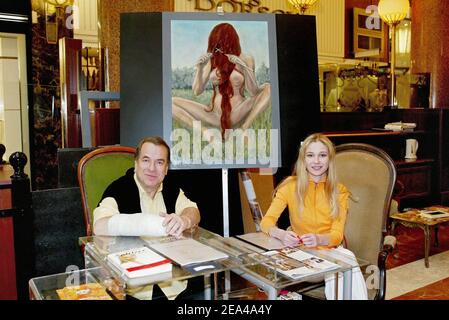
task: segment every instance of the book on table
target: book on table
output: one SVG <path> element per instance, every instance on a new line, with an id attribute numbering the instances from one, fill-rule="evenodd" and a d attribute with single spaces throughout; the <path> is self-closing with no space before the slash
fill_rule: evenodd
<path id="1" fill-rule="evenodd" d="M 276 270 L 280 273 L 292 279 L 298 279 L 315 274 L 317 275 L 321 273 L 339 269 L 339 265 L 314 255 L 308 253 L 300 249 L 300 247 L 291 248 L 288 247 L 276 250 L 269 250 L 263 254 L 271 259 L 263 262 L 267 266 Z"/>
<path id="2" fill-rule="evenodd" d="M 441 218 L 449 217 L 449 212 L 437 210 L 419 210 L 419 215 L 426 218 L 430 219 L 434 219 Z"/>
<path id="3" fill-rule="evenodd" d="M 150 276 L 163 273 L 171 272 L 172 268 L 172 264 L 171 260 L 164 257 L 147 247 L 140 247 L 109 254 L 107 257 L 108 261 L 124 274 L 130 279 Z"/>
<path id="4" fill-rule="evenodd" d="M 68 286 L 61 289 L 56 290 L 58 297 L 62 300 L 113 300 L 109 294 L 108 294 L 103 286 L 98 283 L 87 283 L 82 285 L 74 286 Z"/>
<path id="5" fill-rule="evenodd" d="M 186 265 L 203 263 L 228 258 L 228 255 L 224 253 L 191 238 L 186 239 L 180 239 L 173 241 L 158 243 L 149 244 L 151 248 L 168 257 L 173 261 L 181 266 L 186 266 Z"/>

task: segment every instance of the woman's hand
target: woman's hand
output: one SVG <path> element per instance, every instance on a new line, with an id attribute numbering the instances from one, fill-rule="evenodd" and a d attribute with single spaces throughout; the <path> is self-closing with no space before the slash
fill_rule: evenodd
<path id="1" fill-rule="evenodd" d="M 274 237 L 280 240 L 284 245 L 292 247 L 298 245 L 300 241 L 298 236 L 295 232 L 283 230 L 276 227 L 273 227 L 269 232 L 270 236 Z"/>
<path id="2" fill-rule="evenodd" d="M 300 237 L 300 239 L 304 245 L 304 246 L 309 248 L 311 247 L 315 247 L 321 245 L 320 238 L 321 237 L 317 234 L 309 233 L 310 234 L 305 234 Z"/>
<path id="3" fill-rule="evenodd" d="M 212 53 L 208 52 L 207 53 L 201 56 L 200 57 L 197 62 L 196 65 L 200 66 L 204 66 L 211 58 L 212 57 Z"/>

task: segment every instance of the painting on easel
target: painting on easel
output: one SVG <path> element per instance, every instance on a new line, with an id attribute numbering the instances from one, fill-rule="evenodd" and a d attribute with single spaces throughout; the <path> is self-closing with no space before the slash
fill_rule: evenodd
<path id="1" fill-rule="evenodd" d="M 275 167 L 278 163 L 278 153 L 279 105 L 277 75 L 277 58 L 274 19 L 272 15 L 227 15 L 226 18 L 215 15 L 182 14 L 172 15 L 168 25 L 169 35 L 169 55 L 164 55 L 164 59 L 169 59 L 169 73 L 172 125 L 171 133 L 173 164 L 182 167 L 202 166 L 213 167 Z"/>

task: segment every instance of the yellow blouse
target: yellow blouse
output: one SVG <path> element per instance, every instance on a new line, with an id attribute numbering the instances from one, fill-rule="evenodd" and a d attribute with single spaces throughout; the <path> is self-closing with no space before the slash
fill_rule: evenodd
<path id="1" fill-rule="evenodd" d="M 271 227 L 275 226 L 284 209 L 288 206 L 290 223 L 294 232 L 301 236 L 308 233 L 321 234 L 330 234 L 330 243 L 326 248 L 339 246 L 343 239 L 344 231 L 344 227 L 347 215 L 349 192 L 341 183 L 337 186 L 339 194 L 338 198 L 339 212 L 338 216 L 335 220 L 331 215 L 329 202 L 325 194 L 325 180 L 316 183 L 310 179 L 305 198 L 304 212 L 300 213 L 298 202 L 296 195 L 296 177 L 289 177 L 277 191 L 275 196 L 267 212 L 261 222 L 261 228 L 266 234 Z"/>

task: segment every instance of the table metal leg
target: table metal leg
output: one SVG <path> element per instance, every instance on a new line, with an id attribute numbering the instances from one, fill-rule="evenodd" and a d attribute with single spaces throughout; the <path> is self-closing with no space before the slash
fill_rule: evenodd
<path id="1" fill-rule="evenodd" d="M 278 290 L 276 288 L 270 287 L 268 288 L 265 289 L 265 290 L 267 294 L 268 298 L 268 300 L 276 300 L 277 298 Z"/>
<path id="2" fill-rule="evenodd" d="M 339 273 L 337 272 L 338 273 L 334 273 L 334 276 L 333 274 L 335 280 L 334 283 L 334 294 L 335 300 L 338 300 L 339 298 L 339 289 L 338 291 L 339 285 Z"/>
<path id="3" fill-rule="evenodd" d="M 204 275 L 204 299 L 207 300 L 211 300 L 211 274 L 207 274 L 209 275 Z M 216 286 L 216 283 L 215 284 Z"/>
<path id="4" fill-rule="evenodd" d="M 348 270 L 343 272 L 343 300 L 352 300 L 352 268 Z"/>
<path id="5" fill-rule="evenodd" d="M 225 282 L 225 290 L 226 292 L 230 292 L 231 290 L 231 278 L 230 271 L 226 271 L 224 272 Z"/>

